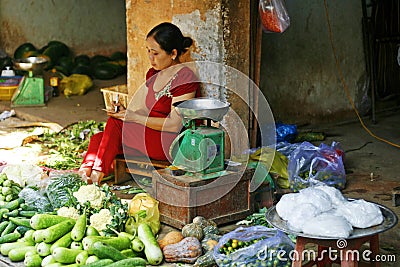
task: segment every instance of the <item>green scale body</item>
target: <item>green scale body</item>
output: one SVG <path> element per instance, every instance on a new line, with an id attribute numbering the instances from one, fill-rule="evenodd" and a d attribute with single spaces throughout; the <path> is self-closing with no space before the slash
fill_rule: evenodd
<path id="1" fill-rule="evenodd" d="M 206 174 L 221 171 L 224 169 L 224 131 L 215 127 L 205 126 L 198 126 L 198 127 L 185 130 L 179 138 L 179 150 L 175 155 L 173 164 L 178 167 L 186 171 Z"/>
<path id="2" fill-rule="evenodd" d="M 45 106 L 44 97 L 44 81 L 42 77 L 33 77 L 30 73 L 29 77 L 23 77 L 18 88 L 15 92 L 12 98 L 11 102 L 11 107 L 22 106 Z"/>

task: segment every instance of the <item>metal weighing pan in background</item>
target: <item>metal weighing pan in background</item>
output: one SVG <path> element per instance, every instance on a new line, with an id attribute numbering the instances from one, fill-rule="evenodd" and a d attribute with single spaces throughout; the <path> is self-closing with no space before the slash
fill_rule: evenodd
<path id="1" fill-rule="evenodd" d="M 48 62 L 47 58 L 43 57 L 27 57 L 29 58 L 18 59 L 14 60 L 13 63 L 15 68 L 19 70 L 26 71 L 32 71 L 34 75 L 38 74 L 42 74 L 41 73 L 46 66 Z"/>
<path id="2" fill-rule="evenodd" d="M 388 208 L 384 206 L 377 203 L 373 203 L 379 207 L 385 220 L 381 224 L 367 228 L 363 229 L 359 228 L 354 228 L 351 234 L 347 239 L 352 239 L 364 237 L 384 232 L 390 229 L 396 225 L 398 221 L 396 214 Z M 266 219 L 271 225 L 280 230 L 286 233 L 291 234 L 298 236 L 316 239 L 339 239 L 336 237 L 332 237 L 320 236 L 312 235 L 294 231 L 289 228 L 286 221 L 281 218 L 278 214 L 276 210 L 276 205 L 267 210 L 266 215 Z M 350 202 L 355 199 L 349 199 Z"/>

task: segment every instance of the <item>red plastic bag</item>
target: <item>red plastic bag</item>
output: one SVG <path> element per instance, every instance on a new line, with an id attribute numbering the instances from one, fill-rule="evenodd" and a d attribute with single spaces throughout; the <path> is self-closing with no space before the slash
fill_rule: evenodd
<path id="1" fill-rule="evenodd" d="M 259 5 L 259 11 L 263 29 L 266 32 L 282 33 L 289 27 L 290 23 L 290 19 L 287 12 L 284 2 L 284 0 L 260 0 Z"/>

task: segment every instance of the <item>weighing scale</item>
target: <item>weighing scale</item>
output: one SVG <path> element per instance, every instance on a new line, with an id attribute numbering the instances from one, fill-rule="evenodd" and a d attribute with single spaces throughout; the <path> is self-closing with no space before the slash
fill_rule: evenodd
<path id="1" fill-rule="evenodd" d="M 196 98 L 191 100 L 183 101 L 176 105 L 176 109 L 182 118 L 184 124 L 187 129 L 180 134 L 173 142 L 170 148 L 170 154 L 173 160 L 173 165 L 187 172 L 203 174 L 208 174 L 224 170 L 224 131 L 219 128 L 211 126 L 211 121 L 218 122 L 222 120 L 224 115 L 229 111 L 229 104 L 220 101 L 215 99 L 205 98 Z M 208 124 L 198 126 L 196 123 L 200 119 L 206 120 Z"/>
<path id="2" fill-rule="evenodd" d="M 11 107 L 26 106 L 45 106 L 44 95 L 44 87 L 43 70 L 46 65 L 48 61 L 45 57 L 29 57 L 22 59 L 18 59 L 14 61 L 14 65 L 16 69 L 29 72 L 23 77 L 18 87 L 14 93 L 11 100 Z"/>

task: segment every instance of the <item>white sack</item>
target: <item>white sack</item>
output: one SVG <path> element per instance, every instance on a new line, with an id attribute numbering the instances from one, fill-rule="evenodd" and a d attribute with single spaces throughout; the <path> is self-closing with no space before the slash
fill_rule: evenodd
<path id="1" fill-rule="evenodd" d="M 335 215 L 329 212 L 325 212 L 315 217 L 311 220 L 304 224 L 302 230 L 303 233 L 318 236 L 340 238 L 345 238 L 349 237 L 353 230 L 351 225 L 344 217 Z"/>
<path id="2" fill-rule="evenodd" d="M 323 191 L 328 194 L 334 207 L 335 207 L 342 203 L 347 201 L 347 200 L 338 189 L 332 186 L 324 185 L 323 186 L 319 186 L 315 187 L 315 188 Z"/>
<path id="3" fill-rule="evenodd" d="M 307 223 L 311 220 L 320 213 L 313 204 L 307 203 L 305 204 L 299 205 L 297 208 L 293 209 L 291 213 L 289 214 L 287 222 L 288 227 L 294 231 L 301 232 L 302 230 L 303 225 Z"/>
<path id="4" fill-rule="evenodd" d="M 309 203 L 314 205 L 317 209 L 318 213 L 328 211 L 333 208 L 332 207 L 332 203 L 331 199 L 328 194 L 321 190 L 315 187 L 311 187 L 304 189 L 300 190 L 298 199 L 298 205 Z"/>
<path id="5" fill-rule="evenodd" d="M 297 200 L 299 194 L 297 193 L 287 193 L 289 194 L 284 194 L 279 201 L 276 206 L 276 210 L 279 216 L 284 220 L 288 220 L 292 211 L 298 207 Z"/>
<path id="6" fill-rule="evenodd" d="M 362 199 L 358 199 L 360 200 L 348 201 L 343 203 L 337 207 L 337 212 L 341 214 L 346 218 L 353 227 L 360 228 L 367 228 L 382 223 L 384 219 L 380 209 L 377 205 L 373 204 L 375 203 L 368 202 Z"/>

